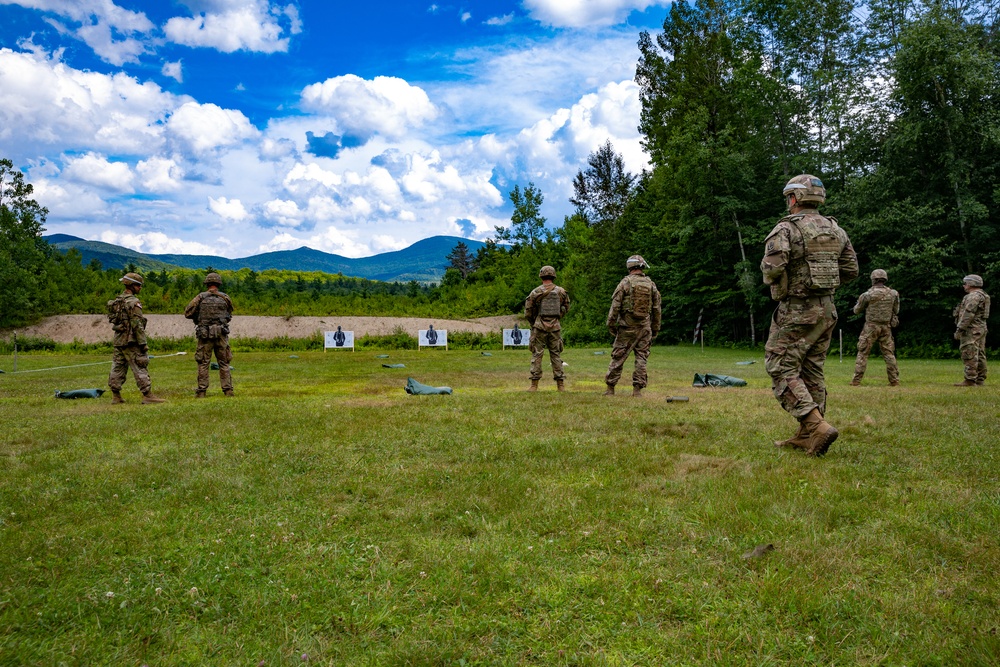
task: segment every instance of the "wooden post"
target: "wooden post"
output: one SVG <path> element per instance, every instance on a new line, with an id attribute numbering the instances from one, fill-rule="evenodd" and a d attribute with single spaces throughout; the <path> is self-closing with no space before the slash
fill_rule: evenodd
<path id="1" fill-rule="evenodd" d="M 18 348 L 17 347 L 17 335 L 15 330 L 13 336 L 14 346 L 13 369 L 14 372 L 17 372 Z"/>
<path id="2" fill-rule="evenodd" d="M 840 329 L 839 332 L 839 336 L 840 358 L 840 363 L 844 362 L 843 361 L 843 336 L 842 329 Z"/>

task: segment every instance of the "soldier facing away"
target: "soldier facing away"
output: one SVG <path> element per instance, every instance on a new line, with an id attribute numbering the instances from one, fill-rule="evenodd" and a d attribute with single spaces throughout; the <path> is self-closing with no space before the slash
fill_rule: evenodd
<path id="1" fill-rule="evenodd" d="M 186 307 L 184 313 L 185 317 L 194 321 L 196 325 L 197 349 L 195 357 L 198 366 L 196 398 L 205 398 L 209 385 L 211 357 L 214 352 L 219 367 L 220 383 L 225 396 L 234 396 L 230 365 L 232 354 L 228 339 L 230 322 L 232 317 L 233 305 L 229 296 L 219 290 L 222 284 L 222 278 L 218 273 L 209 272 L 204 280 L 207 289 L 192 299 Z"/>
<path id="2" fill-rule="evenodd" d="M 889 384 L 893 386 L 899 386 L 899 371 L 895 353 L 895 347 L 891 329 L 898 325 L 899 293 L 886 285 L 888 278 L 887 273 L 881 269 L 876 269 L 871 274 L 872 287 L 860 296 L 853 310 L 855 314 L 865 313 L 865 324 L 859 338 L 854 376 L 850 384 L 855 387 L 860 385 L 866 370 L 869 355 L 874 344 L 878 343 L 886 365 Z"/>
<path id="3" fill-rule="evenodd" d="M 531 325 L 529 348 L 532 353 L 529 378 L 531 383 L 528 391 L 537 391 L 539 381 L 542 375 L 542 359 L 545 349 L 549 351 L 550 362 L 558 391 L 565 391 L 565 373 L 560 356 L 563 349 L 560 320 L 570 308 L 570 300 L 565 289 L 554 284 L 556 272 L 552 266 L 545 265 L 540 270 L 538 274 L 543 284 L 531 291 L 525 301 L 524 316 Z"/>
<path id="4" fill-rule="evenodd" d="M 145 329 L 148 320 L 143 316 L 141 303 L 137 296 L 143 287 L 143 279 L 138 273 L 128 272 L 119 280 L 124 286 L 124 291 L 116 298 L 108 302 L 108 318 L 114 330 L 112 368 L 109 375 L 108 385 L 113 395 L 112 404 L 121 404 L 125 402 L 121 395 L 121 389 L 127 377 L 128 369 L 131 368 L 137 385 L 143 396 L 142 404 L 162 403 L 166 400 L 152 394 L 150 377 L 147 370 L 149 361 L 147 339 Z"/>
<path id="5" fill-rule="evenodd" d="M 625 262 L 629 273 L 620 282 L 613 293 L 612 302 L 606 322 L 609 332 L 615 338 L 608 370 L 605 380 L 607 387 L 603 395 L 614 395 L 615 387 L 621 377 L 624 364 L 630 352 L 634 352 L 634 371 L 632 376 L 633 396 L 638 397 L 647 385 L 647 375 L 646 366 L 652 341 L 658 333 L 661 325 L 661 297 L 655 284 L 642 270 L 650 267 L 640 255 L 633 255 Z"/>
<path id="6" fill-rule="evenodd" d="M 964 368 L 964 380 L 954 386 L 984 386 L 987 375 L 986 346 L 987 322 L 990 312 L 990 298 L 983 288 L 983 280 L 979 275 L 971 274 L 963 278 L 963 287 L 966 295 L 954 312 L 956 324 L 955 339 L 960 341 L 960 347 Z"/>
<path id="7" fill-rule="evenodd" d="M 765 254 L 761 264 L 764 283 L 770 286 L 772 299 L 780 302 L 773 316 L 765 352 L 765 367 L 772 380 L 773 393 L 786 411 L 799 420 L 799 430 L 793 438 L 776 442 L 777 446 L 799 448 L 814 456 L 823 456 L 838 436 L 838 431 L 825 420 L 827 395 L 823 367 L 838 317 L 832 296 L 840 283 L 855 278 L 859 271 L 856 255 L 848 236 L 833 218 L 820 215 L 817 207 L 825 201 L 825 189 L 819 178 L 805 174 L 792 178 L 782 190 L 790 214 L 781 219 L 765 240 Z"/>

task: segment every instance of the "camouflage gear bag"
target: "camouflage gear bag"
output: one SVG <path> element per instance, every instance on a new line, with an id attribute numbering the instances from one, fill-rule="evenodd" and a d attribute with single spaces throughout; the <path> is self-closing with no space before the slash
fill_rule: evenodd
<path id="1" fill-rule="evenodd" d="M 651 311 L 652 297 L 652 281 L 648 277 L 644 276 L 628 276 L 629 289 L 623 300 L 623 310 L 630 313 L 635 316 L 640 318 L 649 316 Z"/>
<path id="2" fill-rule="evenodd" d="M 809 272 L 806 287 L 812 289 L 836 289 L 840 284 L 838 259 L 843 247 L 835 231 L 836 227 L 835 222 L 822 216 L 814 215 L 797 219 L 793 216 L 792 221 L 802 235 L 805 248 L 804 258 Z"/>
<path id="3" fill-rule="evenodd" d="M 112 324 L 114 331 L 119 332 L 126 331 L 130 324 L 130 307 L 127 301 L 127 295 L 119 295 L 117 298 L 107 301 L 107 317 L 110 324 Z"/>

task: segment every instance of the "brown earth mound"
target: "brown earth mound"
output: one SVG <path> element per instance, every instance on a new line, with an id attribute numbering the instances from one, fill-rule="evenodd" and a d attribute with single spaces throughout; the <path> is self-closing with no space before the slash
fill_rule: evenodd
<path id="1" fill-rule="evenodd" d="M 304 338 L 319 332 L 335 330 L 340 325 L 344 331 L 354 331 L 355 336 L 392 334 L 398 327 L 416 338 L 418 329 L 426 329 L 429 324 L 440 330 L 481 333 L 498 332 L 504 328 L 512 328 L 515 323 L 522 327 L 526 324 L 513 315 L 463 320 L 453 320 L 422 318 L 362 317 L 294 317 L 242 316 L 236 315 L 230 325 L 231 337 L 270 339 L 283 337 Z M 46 318 L 37 324 L 17 330 L 18 335 L 50 339 L 58 343 L 70 343 L 77 339 L 83 343 L 112 342 L 112 331 L 105 315 L 62 315 Z M 147 333 L 154 338 L 182 338 L 194 335 L 194 324 L 180 315 L 160 315 L 152 314 L 148 316 Z M 2 337 L 10 339 L 11 332 L 6 330 Z"/>

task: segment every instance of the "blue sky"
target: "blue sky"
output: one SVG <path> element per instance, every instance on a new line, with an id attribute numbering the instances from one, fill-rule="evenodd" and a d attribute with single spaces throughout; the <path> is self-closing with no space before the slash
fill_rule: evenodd
<path id="1" fill-rule="evenodd" d="M 659 29 L 669 0 L 468 0 L 464 2 L 299 0 L 0 0 L 0 155 L 11 158 L 35 186 L 36 199 L 50 210 L 46 230 L 114 243 L 151 253 L 204 253 L 236 257 L 303 245 L 356 258 L 400 248 L 442 233 L 482 240 L 510 221 L 507 194 L 514 185 L 534 182 L 546 198 L 543 213 L 556 226 L 571 211 L 572 179 L 592 151 L 609 138 L 634 172 L 647 166 L 640 146 L 638 89 L 633 81 L 639 31 Z"/>

